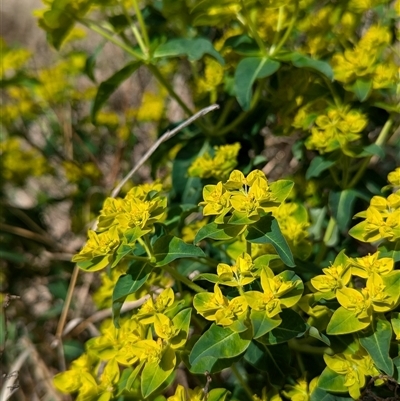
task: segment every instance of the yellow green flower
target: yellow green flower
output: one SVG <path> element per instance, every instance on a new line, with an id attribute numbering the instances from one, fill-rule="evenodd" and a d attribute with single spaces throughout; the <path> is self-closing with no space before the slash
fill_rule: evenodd
<path id="1" fill-rule="evenodd" d="M 361 395 L 360 389 L 364 387 L 366 383 L 366 376 L 378 376 L 379 372 L 375 367 L 371 358 L 363 348 L 360 348 L 357 352 L 350 354 L 341 353 L 331 356 L 324 353 L 324 360 L 327 365 L 332 371 L 345 376 L 345 381 L 344 383 L 353 399 L 359 399 Z"/>
<path id="2" fill-rule="evenodd" d="M 257 278 L 258 274 L 258 270 L 255 266 L 250 255 L 245 253 L 237 257 L 235 265 L 231 266 L 227 264 L 223 263 L 219 263 L 217 267 L 217 273 L 220 280 L 221 284 L 234 287 L 240 286 L 241 287 L 251 283 Z"/>
<path id="3" fill-rule="evenodd" d="M 53 382 L 56 389 L 63 393 L 78 393 L 77 400 L 80 401 L 84 401 L 92 399 L 99 393 L 98 385 L 92 372 L 94 368 L 94 364 L 99 360 L 87 354 L 84 354 L 72 362 L 70 369 L 64 372 L 59 373 L 54 377 Z"/>
<path id="4" fill-rule="evenodd" d="M 175 295 L 172 288 L 165 288 L 159 295 L 154 302 L 151 297 L 142 305 L 137 314 L 137 318 L 139 319 L 142 324 L 146 324 L 153 323 L 155 319 L 156 314 L 162 314 L 169 310 L 169 309 L 174 303 Z"/>
<path id="5" fill-rule="evenodd" d="M 225 326 L 228 326 L 232 324 L 236 321 L 242 318 L 247 310 L 247 303 L 245 297 L 243 296 L 236 297 L 230 300 L 222 294 L 222 292 L 217 283 L 214 287 L 214 293 L 205 292 L 196 294 L 193 300 L 193 305 L 199 314 L 203 316 L 206 320 L 214 321 L 218 324 Z"/>
<path id="6" fill-rule="evenodd" d="M 275 316 L 281 312 L 281 306 L 289 308 L 295 305 L 301 298 L 303 287 L 300 279 L 291 280 L 287 280 L 284 272 L 276 276 L 275 277 L 271 269 L 265 267 L 262 271 L 260 276 L 261 280 L 261 286 L 264 292 L 254 291 L 247 291 L 245 294 L 246 300 L 251 308 L 259 311 L 264 310 L 267 316 L 271 318 Z"/>
<path id="7" fill-rule="evenodd" d="M 352 274 L 360 277 L 367 278 L 374 273 L 378 274 L 383 275 L 387 274 L 393 270 L 394 266 L 394 260 L 391 258 L 379 258 L 379 252 L 375 252 L 377 253 L 365 255 L 364 257 L 351 259 L 351 270 Z"/>
<path id="8" fill-rule="evenodd" d="M 311 136 L 307 138 L 306 145 L 308 149 L 316 149 L 322 152 L 331 152 L 339 148 L 345 150 L 349 143 L 353 142 L 361 137 L 361 133 L 367 124 L 367 120 L 363 114 L 356 110 L 352 110 L 348 106 L 340 108 L 334 107 L 328 109 L 326 114 L 319 115 L 315 121 L 315 126 L 311 128 Z"/>
<path id="9" fill-rule="evenodd" d="M 73 257 L 72 260 L 74 262 L 80 262 L 89 261 L 97 257 L 102 256 L 106 256 L 103 263 L 95 267 L 95 271 L 105 267 L 112 259 L 113 254 L 120 243 L 117 227 L 113 226 L 107 231 L 101 233 L 97 233 L 93 230 L 89 230 L 88 235 L 88 240 L 80 252 Z"/>
<path id="10" fill-rule="evenodd" d="M 216 185 L 206 185 L 203 189 L 203 197 L 204 201 L 199 203 L 200 206 L 204 206 L 203 211 L 203 216 L 214 215 L 223 215 L 230 211 L 231 207 L 230 200 L 230 194 L 223 186 L 221 181 Z"/>
<path id="11" fill-rule="evenodd" d="M 208 178 L 212 177 L 218 180 L 225 180 L 229 174 L 237 165 L 237 156 L 241 146 L 238 142 L 233 144 L 215 147 L 215 153 L 213 157 L 208 153 L 205 154 L 195 159 L 188 171 L 189 176 L 196 176 L 202 178 Z"/>
<path id="12" fill-rule="evenodd" d="M 335 297 L 335 293 L 340 289 L 346 286 L 349 282 L 351 278 L 350 260 L 342 251 L 336 258 L 333 264 L 328 268 L 322 269 L 325 275 L 319 275 L 311 279 L 311 283 L 314 288 L 318 291 L 324 294 L 324 299 L 332 299 Z"/>
<path id="13" fill-rule="evenodd" d="M 197 387 L 194 389 L 184 388 L 182 385 L 178 384 L 174 395 L 169 397 L 166 401 L 204 401 L 206 397 L 206 395 L 201 387 Z"/>

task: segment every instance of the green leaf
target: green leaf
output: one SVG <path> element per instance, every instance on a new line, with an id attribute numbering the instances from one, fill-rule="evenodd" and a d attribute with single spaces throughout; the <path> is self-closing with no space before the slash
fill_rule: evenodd
<path id="1" fill-rule="evenodd" d="M 205 255 L 203 251 L 198 247 L 194 245 L 185 243 L 182 239 L 169 235 L 165 235 L 156 241 L 153 247 L 153 254 L 156 260 L 156 266 L 164 266 L 179 258 L 200 257 L 204 257 Z"/>
<path id="2" fill-rule="evenodd" d="M 353 401 L 353 398 L 349 397 L 344 397 L 336 395 L 334 395 L 318 387 L 312 392 L 312 393 L 310 397 L 310 401 Z"/>
<path id="3" fill-rule="evenodd" d="M 231 225 L 236 225 L 241 227 L 242 229 L 245 225 L 249 224 L 253 224 L 254 222 L 259 220 L 259 216 L 258 215 L 248 216 L 248 212 L 240 212 L 235 210 L 232 214 L 232 216 L 228 218 L 227 224 L 228 223 Z"/>
<path id="4" fill-rule="evenodd" d="M 191 366 L 190 371 L 193 373 L 199 373 L 203 374 L 207 369 L 211 374 L 215 372 L 215 366 L 219 359 L 232 358 L 242 354 L 247 348 L 251 341 L 251 334 L 250 330 L 240 333 L 238 333 L 226 328 L 212 324 L 210 328 L 203 334 L 194 346 L 190 354 L 189 359 Z"/>
<path id="5" fill-rule="evenodd" d="M 276 384 L 283 382 L 287 376 L 287 373 L 290 369 L 291 352 L 287 344 L 283 344 L 267 346 L 256 341 L 252 341 L 244 355 L 245 360 L 257 369 L 263 372 L 267 372 L 270 380 Z"/>
<path id="6" fill-rule="evenodd" d="M 370 320 L 369 318 L 362 320 L 360 320 L 356 317 L 354 312 L 348 310 L 341 306 L 336 310 L 332 316 L 327 328 L 326 332 L 330 335 L 332 334 L 336 335 L 345 334 L 356 332 L 366 328 L 370 325 Z"/>
<path id="7" fill-rule="evenodd" d="M 100 256 L 96 257 L 91 260 L 87 261 L 83 261 L 77 262 L 78 267 L 83 270 L 92 272 L 101 270 L 108 266 L 111 263 L 112 259 L 112 255 L 106 255 L 104 256 Z"/>
<path id="8" fill-rule="evenodd" d="M 354 92 L 359 101 L 363 102 L 364 101 L 368 98 L 372 88 L 372 80 L 368 80 L 359 78 L 349 88 L 352 92 Z"/>
<path id="9" fill-rule="evenodd" d="M 185 344 L 188 337 L 192 308 L 186 308 L 179 312 L 172 320 L 174 327 L 175 328 L 180 330 L 177 336 L 173 337 L 170 341 L 171 347 L 175 349 L 179 348 Z"/>
<path id="10" fill-rule="evenodd" d="M 320 60 L 312 59 L 312 58 L 299 53 L 293 53 L 292 63 L 295 67 L 302 68 L 308 68 L 319 72 L 326 76 L 329 80 L 333 81 L 333 71 L 329 63 Z"/>
<path id="11" fill-rule="evenodd" d="M 315 327 L 311 326 L 308 332 L 309 336 L 317 339 L 329 346 L 331 345 L 331 343 L 328 337 L 323 334 Z"/>
<path id="12" fill-rule="evenodd" d="M 241 60 L 237 66 L 234 78 L 236 96 L 239 103 L 243 110 L 249 110 L 251 103 L 251 92 L 252 86 L 256 80 L 270 76 L 278 70 L 280 66 L 280 63 L 267 57 L 249 57 Z"/>
<path id="13" fill-rule="evenodd" d="M 273 345 L 289 341 L 291 339 L 305 332 L 307 328 L 305 323 L 299 314 L 291 309 L 283 309 L 280 315 L 282 322 L 277 328 L 275 328 L 263 336 L 256 340 L 264 344 Z"/>
<path id="14" fill-rule="evenodd" d="M 319 378 L 318 383 L 318 387 L 324 390 L 327 390 L 335 393 L 339 392 L 340 393 L 347 393 L 348 390 L 344 383 L 345 383 L 345 375 L 338 374 L 330 369 L 331 368 L 326 367 L 323 371 Z"/>
<path id="15" fill-rule="evenodd" d="M 280 325 L 282 321 L 280 317 L 276 316 L 272 318 L 270 318 L 266 315 L 265 311 L 260 311 L 252 310 L 250 316 L 253 328 L 253 338 L 256 339 L 262 336 Z"/>
<path id="16" fill-rule="evenodd" d="M 400 290 L 399 292 L 400 284 L 400 270 L 395 270 L 391 272 L 382 277 L 383 283 L 385 287 L 385 293 L 391 297 L 393 299 L 395 299 L 395 304 L 397 305 L 399 303 L 400 299 Z"/>
<path id="17" fill-rule="evenodd" d="M 280 230 L 279 225 L 276 219 L 270 215 L 262 216 L 259 221 L 247 227 L 246 240 L 252 243 L 256 243 L 263 244 L 267 243 L 272 244 L 280 257 L 285 264 L 290 267 L 294 267 L 295 265 L 292 253 L 285 239 Z"/>
<path id="18" fill-rule="evenodd" d="M 379 253 L 380 251 L 380 258 L 387 257 L 389 257 L 393 259 L 395 263 L 400 262 L 400 246 L 399 248 L 396 242 L 384 242 L 386 243 L 382 243 L 378 248 Z M 0 254 L 0 259 L 1 257 L 1 252 Z"/>
<path id="19" fill-rule="evenodd" d="M 105 44 L 105 42 L 97 46 L 93 52 L 86 60 L 84 70 L 85 74 L 89 77 L 92 82 L 96 83 L 96 79 L 94 75 L 94 71 L 96 63 L 96 60 L 98 56 L 102 50 Z"/>
<path id="20" fill-rule="evenodd" d="M 224 48 L 232 48 L 237 54 L 245 56 L 260 56 L 260 49 L 255 41 L 247 35 L 237 35 L 228 38 L 224 43 Z"/>
<path id="21" fill-rule="evenodd" d="M 242 229 L 242 227 L 235 225 L 222 224 L 218 224 L 214 222 L 212 222 L 200 228 L 195 237 L 194 243 L 197 244 L 204 239 L 209 238 L 215 240 L 228 240 L 237 237 Z"/>
<path id="22" fill-rule="evenodd" d="M 62 43 L 75 24 L 76 19 L 82 18 L 90 8 L 91 4 L 89 1 L 83 1 L 78 4 L 76 2 L 73 7 L 70 1 L 60 0 L 51 1 L 51 8 L 43 13 L 43 15 L 39 20 L 39 26 L 47 32 L 47 39 L 50 44 L 54 46 L 57 50 L 61 47 Z"/>
<path id="23" fill-rule="evenodd" d="M 338 192 L 331 191 L 329 194 L 329 205 L 332 213 L 337 223 L 338 227 L 342 233 L 347 233 L 350 222 L 354 213 L 353 208 L 358 195 L 358 192 L 352 189 L 345 189 L 345 190 Z"/>
<path id="24" fill-rule="evenodd" d="M 113 92 L 118 88 L 121 83 L 127 79 L 142 65 L 142 61 L 135 61 L 128 64 L 109 78 L 101 83 L 99 87 L 92 107 L 91 114 L 91 118 L 93 122 L 95 122 L 97 113 Z"/>
<path id="25" fill-rule="evenodd" d="M 308 180 L 315 177 L 315 178 L 319 177 L 322 172 L 328 169 L 334 165 L 336 161 L 326 159 L 325 157 L 321 156 L 317 156 L 312 159 L 312 160 L 307 170 L 306 175 L 306 180 Z"/>
<path id="26" fill-rule="evenodd" d="M 396 369 L 396 371 L 394 375 L 395 378 L 397 378 L 397 383 L 399 383 L 400 385 L 400 356 L 398 356 L 393 359 L 393 362 Z"/>
<path id="27" fill-rule="evenodd" d="M 289 195 L 294 185 L 294 182 L 290 180 L 279 180 L 270 184 L 270 189 L 274 196 L 274 200 L 277 202 L 282 203 Z"/>
<path id="28" fill-rule="evenodd" d="M 207 39 L 198 37 L 189 39 L 184 38 L 180 39 L 173 39 L 157 47 L 154 53 L 154 58 L 167 57 L 173 57 L 185 55 L 188 56 L 189 61 L 195 61 L 200 59 L 206 54 L 210 55 L 218 61 L 221 65 L 225 64 L 224 60 L 220 54 L 215 50 L 211 42 Z"/>
<path id="29" fill-rule="evenodd" d="M 392 329 L 391 324 L 387 321 L 383 315 L 378 315 L 374 320 L 374 325 L 372 325 L 366 330 L 359 333 L 358 337 L 363 348 L 365 348 L 373 360 L 376 367 L 384 372 L 389 376 L 393 376 L 394 370 L 393 363 L 389 355 L 390 345 L 392 334 Z"/>
<path id="30" fill-rule="evenodd" d="M 151 266 L 149 263 L 140 261 L 134 261 L 130 266 L 126 274 L 120 276 L 114 288 L 112 296 L 112 305 L 113 319 L 115 327 L 119 328 L 119 320 L 120 310 L 127 296 L 134 293 L 140 289 L 146 282 L 151 272 Z"/>
<path id="31" fill-rule="evenodd" d="M 127 379 L 126 385 L 126 389 L 129 391 L 133 388 L 135 380 L 136 380 L 138 376 L 144 365 L 144 362 L 142 362 L 137 366 L 136 366 Z"/>
<path id="32" fill-rule="evenodd" d="M 332 81 L 334 76 L 333 71 L 329 63 L 319 60 L 314 59 L 303 54 L 296 52 L 286 52 L 284 51 L 274 55 L 274 59 L 275 58 L 282 61 L 291 61 L 294 66 L 298 68 L 308 68 L 319 72 L 326 76 L 326 77 Z"/>
<path id="33" fill-rule="evenodd" d="M 141 388 L 142 396 L 145 398 L 152 394 L 156 390 L 164 383 L 173 372 L 176 364 L 176 355 L 174 350 L 168 347 L 164 352 L 161 361 L 147 362 L 142 372 L 141 377 Z"/>
<path id="34" fill-rule="evenodd" d="M 207 400 L 208 401 L 225 401 L 230 394 L 231 393 L 227 390 L 223 388 L 215 388 L 217 389 L 213 389 L 208 393 Z"/>

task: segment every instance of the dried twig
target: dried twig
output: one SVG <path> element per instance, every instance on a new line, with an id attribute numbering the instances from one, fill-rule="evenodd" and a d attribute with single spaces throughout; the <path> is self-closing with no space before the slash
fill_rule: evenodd
<path id="1" fill-rule="evenodd" d="M 199 118 L 210 112 L 219 108 L 219 105 L 215 104 L 201 110 L 172 130 L 165 133 L 161 136 L 139 161 L 132 170 L 128 173 L 111 193 L 111 197 L 114 198 L 117 196 L 123 186 L 133 175 L 149 158 L 161 144 L 169 139 L 175 135 L 183 129 Z"/>

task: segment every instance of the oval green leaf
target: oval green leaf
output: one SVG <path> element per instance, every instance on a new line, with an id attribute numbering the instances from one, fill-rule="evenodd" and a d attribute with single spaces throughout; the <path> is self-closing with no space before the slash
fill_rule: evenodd
<path id="1" fill-rule="evenodd" d="M 252 93 L 251 92 L 252 86 L 256 80 L 270 76 L 278 70 L 280 66 L 280 63 L 267 57 L 247 57 L 240 61 L 235 71 L 234 82 L 235 91 L 238 102 L 244 111 L 250 109 Z"/>

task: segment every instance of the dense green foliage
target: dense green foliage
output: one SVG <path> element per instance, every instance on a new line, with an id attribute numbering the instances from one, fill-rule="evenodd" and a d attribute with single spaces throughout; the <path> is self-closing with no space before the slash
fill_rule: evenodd
<path id="1" fill-rule="evenodd" d="M 75 188 L 64 195 L 76 205 L 71 211 L 73 230 L 78 234 L 90 227 L 85 245 L 71 258 L 85 274 L 99 273 L 101 284 L 92 297 L 99 309 L 112 308 L 112 318 L 102 322 L 98 335 L 86 341 L 83 353 L 53 379 L 56 389 L 81 401 L 136 400 L 178 401 L 257 400 L 325 401 L 363 399 L 375 394 L 383 399 L 400 393 L 400 285 L 399 48 L 396 44 L 400 11 L 400 1 L 230 0 L 176 1 L 98 0 L 47 0 L 37 19 L 50 44 L 60 51 L 60 61 L 34 74 L 25 66 L 30 56 L 25 50 L 4 46 L 2 88 L 6 100 L 2 107 L 2 197 L 6 203 L 9 188 L 23 187 L 32 176 L 39 181 L 52 175 Z M 139 130 L 156 130 L 158 137 L 173 126 L 165 110 L 172 98 L 187 118 L 213 102 L 221 106 L 161 145 L 150 159 L 151 181 L 134 185 L 132 181 L 110 197 L 111 191 L 132 166 L 121 164 L 108 175 L 107 158 L 111 152 L 128 161 Z M 154 88 L 144 93 L 140 107 L 112 110 L 110 97 L 124 82 L 144 70 L 154 76 Z M 97 82 L 97 60 L 105 43 L 111 43 L 126 52 L 127 62 L 105 80 Z M 2 251 L 8 264 L 26 262 L 18 258 L 18 250 L 28 245 L 14 242 L 14 235 L 4 234 L 6 248 Z M 105 41 L 89 54 L 70 45 L 83 39 L 86 31 L 93 31 Z M 279 173 L 265 174 L 264 166 L 279 162 L 279 153 L 293 153 L 291 166 L 282 165 Z M 29 128 L 47 121 L 49 131 L 43 143 L 37 144 L 28 134 Z M 283 151 L 276 147 L 276 159 L 266 152 L 266 140 L 274 135 L 287 145 Z M 33 215 L 58 199 L 40 191 Z M 134 310 L 121 310 L 127 301 L 138 301 Z M 2 224 L 4 232 L 15 223 L 5 220 Z M 75 213 L 79 207 L 91 213 Z"/>

